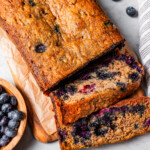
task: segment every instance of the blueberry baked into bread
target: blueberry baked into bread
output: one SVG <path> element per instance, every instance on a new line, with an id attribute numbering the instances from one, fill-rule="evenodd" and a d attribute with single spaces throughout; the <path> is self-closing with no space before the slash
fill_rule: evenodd
<path id="1" fill-rule="evenodd" d="M 94 147 L 105 144 L 119 142 L 127 140 L 133 137 L 134 136 L 146 133 L 146 132 L 150 131 L 150 98 L 144 97 L 138 97 L 140 98 L 127 99 L 118 103 L 111 107 L 100 110 L 97 112 L 92 114 L 86 118 L 83 118 L 72 124 L 64 125 L 61 128 L 57 123 L 60 144 L 61 150 L 74 150 L 82 148 Z"/>
<path id="2" fill-rule="evenodd" d="M 105 108 L 117 102 L 123 98 L 131 94 L 139 87 L 144 71 L 143 67 L 131 56 L 127 52 L 123 54 L 117 49 L 116 49 L 95 62 L 89 65 L 85 70 L 78 74 L 76 79 L 56 90 L 49 94 L 50 95 L 54 104 L 55 111 L 57 115 L 60 125 L 61 123 L 65 124 L 74 122 L 80 118 L 85 117 L 94 112 L 100 109 Z"/>
<path id="3" fill-rule="evenodd" d="M 96 58 L 106 52 L 111 50 L 118 45 L 119 45 L 125 41 L 120 34 L 118 30 L 110 21 L 102 9 L 95 0 L 27 0 L 0 0 L 0 25 L 8 34 L 10 38 L 14 43 L 31 69 L 39 85 L 43 91 L 45 91 L 57 84 L 60 81 L 65 78 L 84 66 L 90 61 Z"/>

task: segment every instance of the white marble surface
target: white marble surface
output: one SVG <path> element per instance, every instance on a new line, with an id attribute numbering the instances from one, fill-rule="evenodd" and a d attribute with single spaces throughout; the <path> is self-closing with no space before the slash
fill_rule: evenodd
<path id="1" fill-rule="evenodd" d="M 138 5 L 137 0 L 121 0 L 117 2 L 115 2 L 111 0 L 99 0 L 99 1 L 103 6 L 104 9 L 108 15 L 112 20 L 119 28 L 122 34 L 126 39 L 129 44 L 137 54 L 138 52 L 138 48 L 139 42 L 138 44 L 139 39 L 138 34 L 138 17 L 134 18 L 132 18 L 126 15 L 126 11 L 125 11 L 127 6 L 133 6 L 138 9 Z M 134 138 L 128 141 L 121 143 L 111 145 L 99 146 L 101 147 L 90 149 L 93 150 L 99 150 L 97 149 L 106 150 L 150 150 L 150 135 L 148 132 L 147 134 L 140 136 Z M 40 143 L 34 139 L 30 130 L 28 126 L 23 137 L 20 142 L 16 147 L 15 150 L 60 150 L 59 147 L 58 142 L 54 142 L 49 144 L 46 144 Z M 0 78 L 3 78 L 13 83 L 13 80 L 6 62 L 4 56 L 3 58 L 3 54 L 0 53 Z"/>

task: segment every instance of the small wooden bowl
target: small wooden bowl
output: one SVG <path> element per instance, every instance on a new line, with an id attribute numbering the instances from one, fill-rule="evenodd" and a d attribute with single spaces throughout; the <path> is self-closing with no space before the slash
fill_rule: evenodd
<path id="1" fill-rule="evenodd" d="M 16 108 L 24 113 L 24 117 L 23 120 L 20 121 L 20 126 L 19 126 L 17 135 L 13 138 L 12 139 L 9 144 L 1 148 L 0 149 L 1 150 L 12 150 L 17 144 L 21 138 L 25 130 L 27 121 L 27 109 L 23 98 L 21 94 L 18 90 L 17 88 L 7 81 L 3 79 L 0 79 L 0 84 L 5 90 L 8 94 L 13 95 L 15 96 L 18 102 L 18 108 Z"/>

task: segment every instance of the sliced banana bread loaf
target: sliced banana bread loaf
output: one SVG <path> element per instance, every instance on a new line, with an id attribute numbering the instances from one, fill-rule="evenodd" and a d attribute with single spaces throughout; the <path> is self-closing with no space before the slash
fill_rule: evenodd
<path id="1" fill-rule="evenodd" d="M 72 124 L 64 125 L 60 127 L 58 123 L 57 125 L 60 144 L 61 150 L 77 150 L 75 149 L 94 147 L 105 144 L 119 142 L 127 140 L 133 137 L 134 136 L 146 133 L 146 132 L 150 131 L 150 98 L 144 97 L 139 97 L 141 98 L 137 98 L 127 99 L 118 103 L 111 107 L 104 109 L 98 111 L 98 112 L 94 113 L 86 118 L 83 118 Z"/>
<path id="2" fill-rule="evenodd" d="M 139 87 L 144 71 L 143 67 L 132 57 L 128 54 L 121 54 L 120 50 L 116 50 L 111 52 L 104 57 L 90 65 L 85 71 L 77 75 L 76 79 L 70 83 L 54 91 L 50 95 L 54 104 L 55 110 L 59 119 L 60 123 L 64 123 L 65 124 L 74 122 L 80 118 L 85 117 L 94 112 L 98 110 L 109 106 L 117 102 L 121 99 L 131 94 Z"/>
<path id="3" fill-rule="evenodd" d="M 95 0 L 28 0 L 0 0 L 0 25 L 8 34 L 10 38 L 14 43 L 31 69 L 40 87 L 44 91 L 52 87 L 60 81 L 73 73 L 85 65 L 90 61 L 112 49 L 124 41 L 118 30 L 110 21 L 103 11 L 96 2 Z"/>

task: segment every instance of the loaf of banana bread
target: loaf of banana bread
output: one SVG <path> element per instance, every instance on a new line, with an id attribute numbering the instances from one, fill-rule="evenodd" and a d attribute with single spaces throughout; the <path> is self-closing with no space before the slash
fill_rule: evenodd
<path id="1" fill-rule="evenodd" d="M 91 64 L 83 71 L 77 75 L 75 79 L 69 83 L 50 93 L 50 95 L 54 104 L 55 109 L 60 124 L 62 123 L 66 124 L 68 123 L 72 123 L 79 119 L 87 116 L 92 113 L 97 111 L 97 110 L 105 108 L 117 102 L 123 98 L 133 93 L 139 86 L 141 82 L 142 77 L 144 73 L 144 68 L 131 56 L 127 52 L 123 54 L 117 49 L 109 53 L 102 58 Z"/>
<path id="2" fill-rule="evenodd" d="M 115 47 L 120 44 L 124 41 L 118 30 L 110 21 L 102 9 L 95 0 L 28 0 L 0 0 L 0 25 L 8 34 L 10 38 L 14 43 L 31 69 L 39 85 L 44 92 L 55 85 L 60 81 L 65 78 L 84 66 L 90 61 L 113 49 Z"/>
<path id="3" fill-rule="evenodd" d="M 64 125 L 60 127 L 57 123 L 59 139 L 61 150 L 77 150 L 75 149 L 94 147 L 105 144 L 112 143 L 121 142 L 129 139 L 133 137 L 134 136 L 146 133 L 146 132 L 150 131 L 150 98 L 144 97 L 139 97 L 141 98 L 137 98 L 127 99 L 118 103 L 111 107 L 100 110 L 96 113 L 92 114 L 86 118 L 83 118 L 72 124 Z"/>

